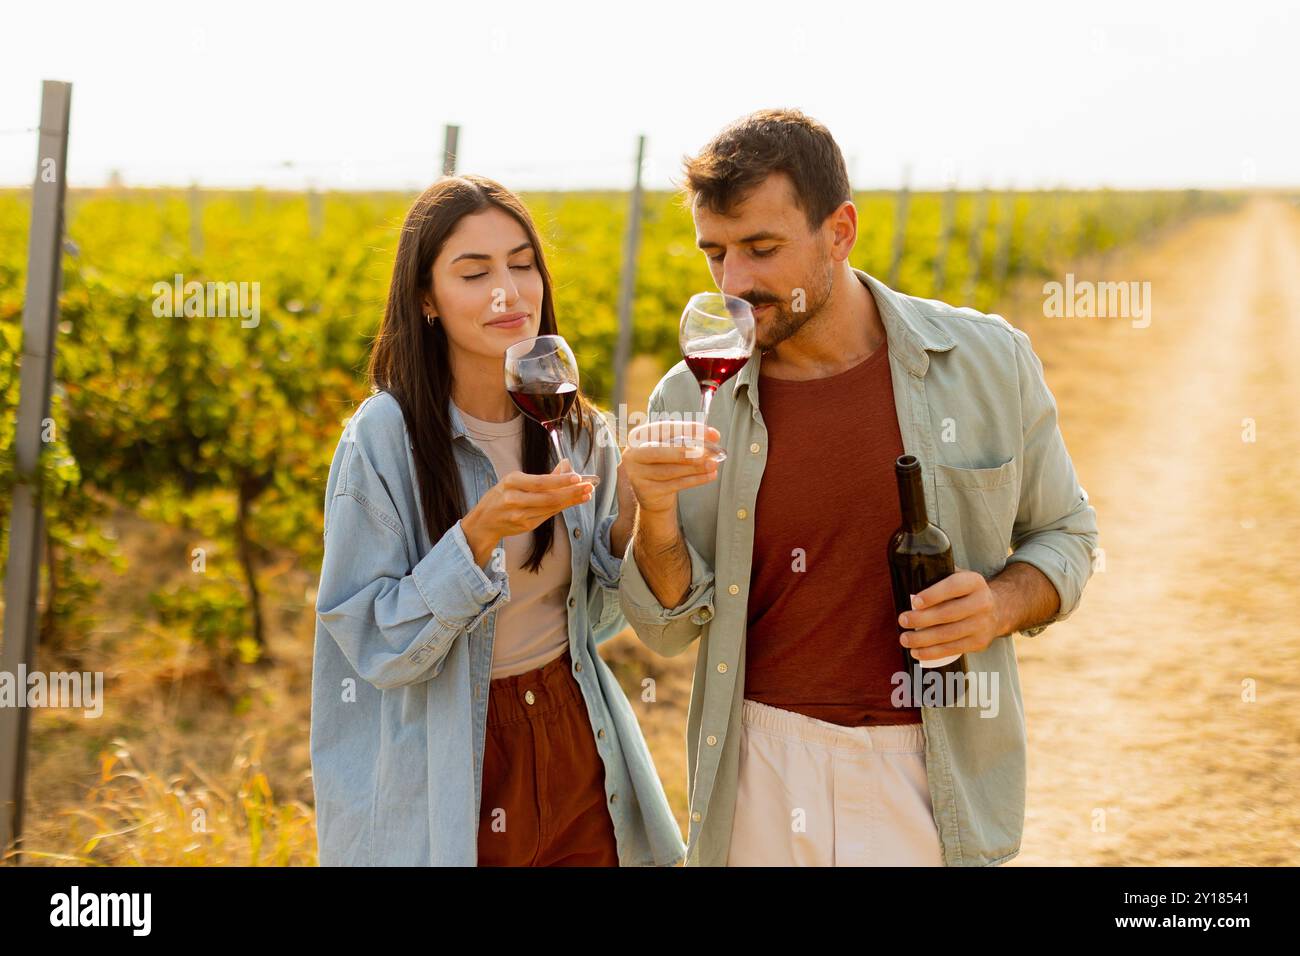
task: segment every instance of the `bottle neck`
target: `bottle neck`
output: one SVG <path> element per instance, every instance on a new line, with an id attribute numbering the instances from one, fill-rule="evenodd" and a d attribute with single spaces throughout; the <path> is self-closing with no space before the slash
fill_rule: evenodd
<path id="1" fill-rule="evenodd" d="M 918 533 L 924 530 L 929 524 L 923 489 L 921 471 L 918 467 L 910 470 L 899 469 L 896 473 L 902 517 L 903 529 L 913 533 Z"/>

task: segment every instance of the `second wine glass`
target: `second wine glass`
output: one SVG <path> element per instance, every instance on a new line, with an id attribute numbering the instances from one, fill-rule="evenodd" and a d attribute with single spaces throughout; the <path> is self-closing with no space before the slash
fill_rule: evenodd
<path id="1" fill-rule="evenodd" d="M 749 361 L 755 346 L 755 320 L 750 303 L 744 299 L 718 292 L 706 292 L 693 295 L 683 311 L 679 333 L 679 342 L 686 362 L 701 387 L 701 425 L 706 425 L 712 398 L 719 387 L 737 373 Z M 674 444 L 701 445 L 719 462 L 726 458 L 726 449 L 707 439 L 682 436 L 670 440 Z"/>

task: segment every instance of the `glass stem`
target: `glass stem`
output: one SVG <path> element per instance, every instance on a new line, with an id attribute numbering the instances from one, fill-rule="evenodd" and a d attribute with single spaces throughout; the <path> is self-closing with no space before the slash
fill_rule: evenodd
<path id="1" fill-rule="evenodd" d="M 707 419 L 715 387 L 706 386 L 702 388 L 702 416 L 704 420 L 703 424 L 707 424 Z"/>
<path id="2" fill-rule="evenodd" d="M 548 425 L 547 430 L 557 455 L 557 465 L 567 459 L 563 450 L 558 430 L 556 426 L 552 425 Z"/>

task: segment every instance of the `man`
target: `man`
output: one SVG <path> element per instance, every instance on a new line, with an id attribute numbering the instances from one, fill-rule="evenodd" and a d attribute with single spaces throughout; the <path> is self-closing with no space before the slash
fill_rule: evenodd
<path id="1" fill-rule="evenodd" d="M 644 643 L 669 657 L 700 641 L 688 719 L 689 865 L 990 865 L 1018 854 L 1024 819 L 1026 738 L 1012 634 L 1034 635 L 1073 612 L 1090 575 L 1097 538 L 1096 515 L 1078 481 L 1057 425 L 1056 405 L 1027 336 L 1000 317 L 897 293 L 848 263 L 858 225 L 842 154 L 825 127 L 795 110 L 764 110 L 734 122 L 685 165 L 696 234 L 718 288 L 754 305 L 757 345 L 752 359 L 713 399 L 708 434 L 727 448 L 725 464 L 665 443 L 627 449 L 623 462 L 641 505 L 619 592 L 626 617 Z M 957 572 L 919 594 L 910 613 L 895 613 L 886 559 L 887 541 L 901 523 L 893 463 L 905 452 L 920 459 L 928 514 L 951 538 Z M 979 706 L 929 706 L 925 695 L 899 698 L 900 642 L 921 662 L 959 653 L 985 693 Z M 700 391 L 684 362 L 659 381 L 650 398 L 650 417 L 697 412 Z"/>

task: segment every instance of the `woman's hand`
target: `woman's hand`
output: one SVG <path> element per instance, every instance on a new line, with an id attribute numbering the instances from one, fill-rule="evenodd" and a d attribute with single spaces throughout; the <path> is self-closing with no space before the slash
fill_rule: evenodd
<path id="1" fill-rule="evenodd" d="M 590 500 L 594 486 L 575 473 L 566 458 L 550 474 L 536 475 L 512 471 L 498 481 L 461 520 L 462 528 L 478 565 L 484 565 L 500 539 L 531 531 L 543 522 L 567 508 Z"/>

